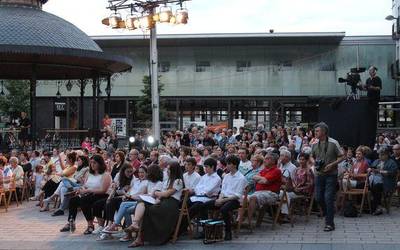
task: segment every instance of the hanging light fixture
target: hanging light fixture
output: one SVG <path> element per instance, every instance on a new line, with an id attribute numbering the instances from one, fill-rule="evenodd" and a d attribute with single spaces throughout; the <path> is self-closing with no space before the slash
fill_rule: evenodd
<path id="1" fill-rule="evenodd" d="M 153 16 L 151 15 L 146 15 L 148 16 L 143 16 L 139 18 L 140 26 L 142 29 L 147 30 L 148 30 L 154 27 L 155 24 L 153 20 Z"/>
<path id="2" fill-rule="evenodd" d="M 131 15 L 128 15 L 125 21 L 125 25 L 128 30 L 134 30 L 139 28 L 140 27 L 140 23 L 137 15 L 129 14 Z"/>
<path id="3" fill-rule="evenodd" d="M 160 17 L 158 13 L 157 13 L 153 15 L 153 21 L 155 22 L 159 22 L 160 21 Z"/>
<path id="4" fill-rule="evenodd" d="M 189 17 L 188 14 L 188 10 L 183 8 L 181 8 L 177 10 L 176 13 L 175 18 L 176 16 L 176 24 L 187 24 L 188 22 Z"/>
<path id="5" fill-rule="evenodd" d="M 172 15 L 172 11 L 171 7 L 165 6 L 164 6 L 160 8 L 160 11 L 158 15 L 159 15 L 159 22 L 162 23 L 169 23 L 171 18 L 173 14 Z"/>
<path id="6" fill-rule="evenodd" d="M 57 85 L 58 89 L 56 94 L 56 98 L 59 99 L 61 98 L 60 88 L 60 84 L 62 83 L 58 82 L 57 81 Z"/>
<path id="7" fill-rule="evenodd" d="M 110 27 L 114 29 L 120 28 L 119 27 L 119 25 L 122 20 L 121 16 L 120 15 L 120 14 L 115 11 L 115 13 L 114 13 L 108 18 L 109 24 Z"/>
<path id="8" fill-rule="evenodd" d="M 3 96 L 5 95 L 4 90 L 4 81 L 1 81 L 1 90 L 0 95 Z"/>

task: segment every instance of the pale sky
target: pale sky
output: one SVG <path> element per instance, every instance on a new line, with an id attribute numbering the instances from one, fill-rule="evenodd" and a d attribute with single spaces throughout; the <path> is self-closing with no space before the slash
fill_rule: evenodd
<path id="1" fill-rule="evenodd" d="M 158 32 L 166 34 L 213 33 L 234 33 L 267 32 L 272 28 L 277 32 L 340 32 L 345 31 L 347 35 L 390 35 L 392 23 L 384 19 L 387 15 L 392 14 L 391 6 L 392 0 L 257 0 L 193 0 L 185 4 L 189 12 L 189 25 L 171 26 L 167 24 L 158 25 Z M 44 6 L 44 10 L 59 16 L 76 25 L 89 35 L 141 35 L 142 31 L 115 31 L 101 24 L 102 19 L 110 15 L 110 11 L 105 8 L 108 4 L 108 0 L 51 0 Z M 121 15 L 126 16 L 127 12 Z"/>

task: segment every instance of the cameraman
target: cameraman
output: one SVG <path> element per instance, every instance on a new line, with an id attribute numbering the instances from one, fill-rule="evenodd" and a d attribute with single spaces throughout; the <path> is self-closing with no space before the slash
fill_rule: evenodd
<path id="1" fill-rule="evenodd" d="M 327 232 L 335 230 L 334 219 L 334 205 L 337 185 L 338 165 L 344 158 L 344 155 L 337 141 L 329 137 L 328 134 L 329 129 L 327 124 L 321 122 L 314 126 L 316 138 L 319 140 L 318 143 L 314 144 L 312 148 L 312 153 L 311 153 L 315 160 L 315 168 L 316 172 L 315 185 L 315 193 L 316 199 L 320 206 L 323 212 L 323 216 L 325 216 L 325 226 L 324 231 Z"/>
<path id="2" fill-rule="evenodd" d="M 377 108 L 378 104 L 380 100 L 380 92 L 382 88 L 382 81 L 378 75 L 377 77 L 377 69 L 374 65 L 369 68 L 369 72 L 370 78 L 367 79 L 364 88 L 367 92 L 367 96 L 370 104 L 372 105 L 370 106 Z"/>

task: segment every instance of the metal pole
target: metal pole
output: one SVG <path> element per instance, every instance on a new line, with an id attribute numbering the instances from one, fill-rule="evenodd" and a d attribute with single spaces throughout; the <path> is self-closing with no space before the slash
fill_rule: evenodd
<path id="1" fill-rule="evenodd" d="M 36 125 L 37 127 L 36 120 L 36 94 L 37 76 L 36 65 L 33 65 L 32 71 L 32 75 L 30 81 L 30 101 L 31 107 L 30 105 L 31 117 L 31 128 L 32 144 L 32 148 L 33 150 L 36 149 Z"/>
<path id="2" fill-rule="evenodd" d="M 97 104 L 96 100 L 97 86 L 97 81 L 96 77 L 93 77 L 92 80 L 92 129 L 95 130 L 96 130 L 96 110 Z"/>
<path id="3" fill-rule="evenodd" d="M 110 74 L 107 78 L 107 114 L 110 115 L 111 105 L 110 99 L 111 91 L 111 78 Z"/>
<path id="4" fill-rule="evenodd" d="M 86 83 L 84 81 L 86 80 L 81 79 L 80 82 L 80 96 L 79 113 L 79 129 L 83 130 L 84 124 L 83 118 L 84 116 L 84 99 L 85 89 Z"/>
<path id="5" fill-rule="evenodd" d="M 158 81 L 158 61 L 157 40 L 157 36 L 156 25 L 151 29 L 150 38 L 150 51 L 151 73 L 151 84 L 152 106 L 152 124 L 154 136 L 155 140 L 160 141 L 160 132 L 159 109 L 159 104 Z M 154 13 L 154 8 L 153 11 Z"/>

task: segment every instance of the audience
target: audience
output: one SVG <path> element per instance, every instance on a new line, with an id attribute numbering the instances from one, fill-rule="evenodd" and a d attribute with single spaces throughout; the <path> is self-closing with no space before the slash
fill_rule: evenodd
<path id="1" fill-rule="evenodd" d="M 315 159 L 310 155 L 320 143 L 311 129 L 307 134 L 303 128 L 287 129 L 277 126 L 266 132 L 261 126 L 255 132 L 242 127 L 238 129 L 221 129 L 214 133 L 206 128 L 202 130 L 191 128 L 184 132 L 169 132 L 162 138 L 158 147 L 149 145 L 144 139 L 148 135 L 139 133 L 135 137 L 135 145 L 130 150 L 115 148 L 116 152 L 107 150 L 117 145 L 116 137 L 112 137 L 107 134 L 103 135 L 101 148 L 88 139 L 84 141 L 82 150 L 61 150 L 54 148 L 52 152 L 38 150 L 27 152 L 12 151 L 10 155 L 0 156 L 0 185 L 5 189 L 9 188 L 9 183 L 14 180 L 19 194 L 24 186 L 25 175 L 31 184 L 30 196 L 32 200 L 39 200 L 40 211 L 50 211 L 49 203 L 58 197 L 61 204 L 51 215 L 61 217 L 68 208 L 68 222 L 60 231 L 75 231 L 78 208 L 82 209 L 87 225 L 84 234 L 100 234 L 99 239 L 111 239 L 111 236 L 125 231 L 119 240 L 124 242 L 131 241 L 130 247 L 142 246 L 146 242 L 157 245 L 167 243 L 176 227 L 184 191 L 189 193 L 188 206 L 190 219 L 197 223 L 209 218 L 209 214 L 214 214 L 216 220 L 223 219 L 225 226 L 225 240 L 232 240 L 232 217 L 241 205 L 246 191 L 248 195 L 248 218 L 252 221 L 257 210 L 272 204 L 277 204 L 285 190 L 289 206 L 295 198 L 301 196 L 312 197 L 315 187 Z M 373 215 L 383 214 L 382 200 L 388 199 L 395 190 L 400 158 L 400 146 L 396 135 L 387 133 L 378 135 L 374 151 L 366 146 L 359 146 L 355 151 L 350 147 L 345 147 L 345 158 L 339 164 L 339 177 L 343 186 L 343 190 L 363 188 L 366 180 L 371 194 Z M 181 224 L 181 232 L 185 232 L 189 225 L 185 216 Z M 282 216 L 288 214 L 288 206 L 282 205 Z M 95 231 L 94 222 L 96 216 L 98 225 Z"/>

